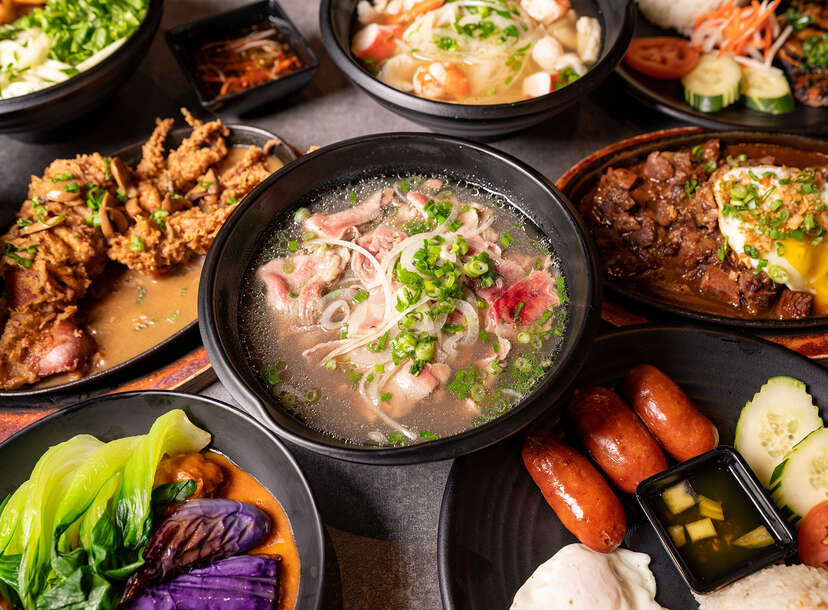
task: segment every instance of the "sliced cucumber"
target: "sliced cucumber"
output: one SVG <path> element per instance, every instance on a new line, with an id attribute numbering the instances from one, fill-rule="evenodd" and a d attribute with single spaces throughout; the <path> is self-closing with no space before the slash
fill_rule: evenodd
<path id="1" fill-rule="evenodd" d="M 747 107 L 764 113 L 775 114 L 787 114 L 794 111 L 794 100 L 787 79 L 780 69 L 769 67 L 742 66 L 742 83 L 741 87 L 742 101 Z"/>
<path id="2" fill-rule="evenodd" d="M 769 379 L 746 405 L 741 411 L 735 433 L 735 448 L 743 456 L 762 484 L 767 488 L 774 469 L 798 442 L 813 430 L 824 426 L 818 410 L 807 391 L 805 384 L 795 378 L 779 376 Z"/>
<path id="3" fill-rule="evenodd" d="M 702 112 L 717 112 L 739 99 L 742 74 L 739 64 L 729 55 L 719 57 L 713 54 L 703 54 L 696 67 L 681 79 L 684 90 L 684 99 L 693 108 Z"/>
<path id="4" fill-rule="evenodd" d="M 735 539 L 732 545 L 750 549 L 761 548 L 774 544 L 774 540 L 764 525 L 762 525 Z"/>
<path id="5" fill-rule="evenodd" d="M 773 498 L 783 515 L 795 524 L 814 506 L 828 498 L 828 428 L 818 428 L 802 439 L 775 469 L 770 480 L 772 498 Z"/>

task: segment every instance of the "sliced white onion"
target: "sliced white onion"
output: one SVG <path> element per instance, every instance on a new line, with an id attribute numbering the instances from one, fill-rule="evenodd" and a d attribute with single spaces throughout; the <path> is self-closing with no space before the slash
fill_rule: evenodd
<path id="1" fill-rule="evenodd" d="M 305 245 L 324 244 L 331 244 L 341 246 L 358 252 L 364 256 L 375 268 L 377 272 L 377 277 L 381 284 L 385 299 L 385 312 L 384 319 L 388 319 L 393 311 L 393 303 L 390 282 L 383 273 L 383 270 L 379 262 L 368 250 L 352 242 L 338 239 L 320 238 L 305 242 Z"/>
<path id="2" fill-rule="evenodd" d="M 366 335 L 359 336 L 352 339 L 346 340 L 344 344 L 334 350 L 322 359 L 322 365 L 337 356 L 367 344 L 379 338 L 394 327 L 398 321 L 410 312 L 413 311 L 428 301 L 428 297 L 423 297 L 420 301 L 395 315 L 378 330 Z"/>
<path id="3" fill-rule="evenodd" d="M 324 331 L 333 331 L 340 327 L 347 322 L 350 315 L 350 307 L 345 300 L 341 299 L 335 301 L 328 305 L 322 313 L 319 324 Z M 336 321 L 332 320 L 334 316 L 338 311 L 342 311 L 342 318 Z"/>

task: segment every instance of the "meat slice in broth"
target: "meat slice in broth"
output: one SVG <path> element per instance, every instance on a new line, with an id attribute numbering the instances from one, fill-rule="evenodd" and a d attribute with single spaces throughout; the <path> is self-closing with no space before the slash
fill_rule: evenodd
<path id="1" fill-rule="evenodd" d="M 394 192 L 390 189 L 384 189 L 376 192 L 357 206 L 329 215 L 319 214 L 311 216 L 305 223 L 306 228 L 327 237 L 335 239 L 342 239 L 348 230 L 371 221 L 378 217 L 383 208 L 391 203 Z"/>

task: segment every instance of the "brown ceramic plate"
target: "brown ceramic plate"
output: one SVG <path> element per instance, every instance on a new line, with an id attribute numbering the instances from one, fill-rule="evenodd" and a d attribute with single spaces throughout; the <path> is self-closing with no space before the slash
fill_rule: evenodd
<path id="1" fill-rule="evenodd" d="M 825 108 L 810 107 L 797 102 L 793 113 L 781 115 L 773 115 L 752 110 L 737 102 L 716 113 L 705 113 L 696 110 L 684 102 L 682 88 L 678 79 L 657 79 L 638 72 L 621 62 L 615 70 L 623 78 L 634 97 L 664 113 L 684 121 L 711 128 L 739 128 L 743 129 L 810 134 L 828 134 L 828 122 Z M 633 38 L 656 36 L 680 36 L 676 31 L 662 29 L 648 22 L 639 9 Z"/>
<path id="2" fill-rule="evenodd" d="M 181 387 L 196 374 L 202 374 L 209 369 L 209 364 L 198 340 L 197 319 L 176 330 L 172 331 L 152 346 L 111 366 L 94 371 L 90 374 L 77 379 L 70 379 L 64 376 L 44 380 L 36 384 L 11 391 L 0 391 L 0 406 L 23 407 L 41 405 L 47 402 L 52 406 L 61 406 L 96 393 L 112 391 L 117 384 L 127 381 L 138 365 L 143 365 L 146 370 L 154 371 L 175 361 L 180 366 L 162 368 L 156 373 L 166 379 L 160 386 L 152 375 L 134 389 L 168 389 Z M 227 142 L 233 146 L 262 146 L 271 139 L 282 143 L 272 149 L 271 155 L 285 165 L 296 158 L 296 152 L 275 134 L 262 129 L 240 125 L 228 125 L 231 132 Z M 143 140 L 113 152 L 111 156 L 118 156 L 132 166 L 140 159 Z M 190 132 L 189 127 L 172 130 L 167 140 L 169 146 L 176 147 Z M 6 227 L 14 220 L 18 207 L 0 208 L 0 227 Z M 123 339 L 128 342 L 131 331 L 125 327 Z M 196 298 L 197 289 L 192 292 L 192 300 Z M 36 168 L 35 173 L 40 174 L 42 168 Z M 199 273 L 200 267 L 193 272 Z"/>
<path id="3" fill-rule="evenodd" d="M 569 170 L 555 184 L 576 205 L 594 186 L 606 168 L 627 166 L 644 159 L 651 151 L 660 150 L 665 151 L 695 146 L 713 137 L 721 139 L 723 145 L 734 144 L 766 144 L 786 146 L 800 150 L 828 154 L 828 141 L 796 135 L 742 131 L 709 131 L 694 127 L 688 127 L 655 132 L 638 136 L 615 143 L 590 155 Z M 640 289 L 628 283 L 604 276 L 603 281 L 611 302 L 604 310 L 604 318 L 613 324 L 620 325 L 639 323 L 648 319 L 668 321 L 678 316 L 725 326 L 757 329 L 764 334 L 781 335 L 793 341 L 793 334 L 820 330 L 817 336 L 819 345 L 803 346 L 802 352 L 812 356 L 828 356 L 828 317 L 814 317 L 798 320 L 753 319 L 705 312 L 678 305 L 674 302 Z"/>

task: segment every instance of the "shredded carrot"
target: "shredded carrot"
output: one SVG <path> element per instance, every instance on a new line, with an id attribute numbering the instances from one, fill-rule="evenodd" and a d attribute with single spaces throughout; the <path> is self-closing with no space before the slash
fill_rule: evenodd
<path id="1" fill-rule="evenodd" d="M 256 26 L 246 35 L 241 37 L 211 42 L 202 46 L 197 56 L 197 70 L 203 90 L 211 97 L 221 97 L 258 86 L 286 75 L 302 67 L 300 60 L 287 43 L 283 42 L 281 35 L 271 22 L 266 22 Z"/>
<path id="2" fill-rule="evenodd" d="M 700 15 L 694 24 L 694 31 L 707 22 L 716 27 L 721 28 L 721 39 L 715 39 L 720 54 L 727 52 L 740 56 L 750 53 L 755 55 L 760 51 L 764 53 L 764 58 L 768 60 L 773 43 L 775 22 L 774 13 L 782 0 L 766 0 L 762 2 L 754 0 L 747 6 L 742 7 L 737 5 L 737 0 L 729 0 L 718 8 Z"/>

